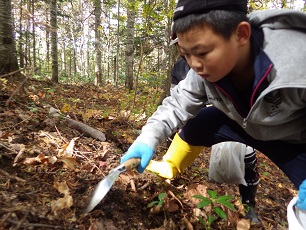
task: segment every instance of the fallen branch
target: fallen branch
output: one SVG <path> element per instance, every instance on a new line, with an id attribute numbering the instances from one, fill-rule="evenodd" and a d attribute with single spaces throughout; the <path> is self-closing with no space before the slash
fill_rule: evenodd
<path id="1" fill-rule="evenodd" d="M 24 70 L 26 69 L 24 68 L 20 69 L 19 69 L 6 74 L 0 76 L 0 78 L 7 78 L 5 77 L 11 76 Z"/>
<path id="2" fill-rule="evenodd" d="M 14 176 L 5 171 L 1 169 L 0 168 L 0 173 L 5 176 L 9 178 L 9 179 L 13 179 L 20 182 L 24 182 L 22 183 L 27 182 L 25 180 L 16 176 Z"/>
<path id="3" fill-rule="evenodd" d="M 87 125 L 78 121 L 76 121 L 72 119 L 68 118 L 64 118 L 66 123 L 67 123 L 68 127 L 75 129 L 82 133 L 86 136 L 88 136 L 92 137 L 101 141 L 105 141 L 106 139 L 105 135 L 102 132 Z"/>
<path id="4" fill-rule="evenodd" d="M 21 227 L 25 227 L 26 229 L 38 227 L 37 228 L 55 229 L 74 229 L 72 228 L 71 228 L 67 227 L 69 228 L 63 226 L 59 226 L 46 224 L 34 223 L 23 223 L 22 222 Z M 13 224 L 19 225 L 17 224 L 20 222 L 12 220 L 10 220 L 12 219 L 7 219 L 7 221 Z"/>
<path id="5" fill-rule="evenodd" d="M 72 119 L 67 117 L 64 117 L 60 111 L 52 107 L 50 107 L 49 112 L 50 115 L 54 117 L 63 117 L 64 121 L 67 125 L 69 127 L 75 129 L 86 136 L 89 136 L 93 138 L 97 139 L 101 141 L 105 141 L 106 139 L 105 134 L 100 131 L 89 126 L 83 123 Z"/>

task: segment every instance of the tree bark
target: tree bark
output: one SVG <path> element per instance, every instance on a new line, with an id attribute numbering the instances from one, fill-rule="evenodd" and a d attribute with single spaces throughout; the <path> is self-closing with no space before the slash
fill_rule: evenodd
<path id="1" fill-rule="evenodd" d="M 24 36 L 23 31 L 22 20 L 23 14 L 23 10 L 22 6 L 23 2 L 22 0 L 20 2 L 19 8 L 20 12 L 19 25 L 19 52 L 18 50 L 19 54 L 19 62 L 20 68 L 23 68 L 24 66 L 24 59 L 23 42 L 24 44 L 23 38 Z"/>
<path id="2" fill-rule="evenodd" d="M 32 28 L 33 44 L 33 63 L 34 69 L 36 72 L 37 67 L 36 56 L 36 38 L 35 23 L 34 16 L 35 12 L 34 7 L 34 0 L 31 0 L 32 16 L 33 14 L 32 23 Z"/>
<path id="3" fill-rule="evenodd" d="M 96 55 L 95 66 L 95 74 L 96 76 L 95 81 L 96 85 L 102 85 L 102 77 L 101 58 L 101 51 L 100 47 L 101 37 L 101 1 L 99 0 L 95 0 L 95 42 L 95 51 Z"/>
<path id="4" fill-rule="evenodd" d="M 51 48 L 52 66 L 52 77 L 51 81 L 54 83 L 58 83 L 58 59 L 57 40 L 57 0 L 51 0 L 50 9 L 50 23 L 52 28 L 51 35 Z"/>
<path id="5" fill-rule="evenodd" d="M 126 46 L 126 87 L 130 90 L 132 90 L 134 86 L 133 79 L 133 69 L 134 49 L 134 34 L 135 12 L 133 9 L 133 3 L 130 1 L 128 1 L 127 14 L 127 19 Z"/>
<path id="6" fill-rule="evenodd" d="M 14 37 L 13 34 L 13 23 L 11 7 L 11 0 L 0 0 L 0 75 L 5 74 L 18 69 L 17 54 Z"/>

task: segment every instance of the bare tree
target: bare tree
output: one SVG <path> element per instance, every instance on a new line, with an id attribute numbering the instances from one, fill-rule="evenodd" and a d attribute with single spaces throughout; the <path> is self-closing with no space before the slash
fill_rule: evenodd
<path id="1" fill-rule="evenodd" d="M 133 68 L 134 50 L 134 33 L 135 13 L 136 15 L 133 5 L 133 1 L 128 1 L 127 12 L 127 17 L 126 46 L 126 87 L 130 90 L 134 89 L 133 88 Z"/>
<path id="2" fill-rule="evenodd" d="M 54 83 L 58 83 L 58 77 L 59 73 L 58 68 L 58 59 L 57 40 L 57 0 L 51 0 L 50 9 L 50 23 L 52 28 L 51 35 L 51 48 L 52 66 L 52 77 L 51 81 Z"/>
<path id="3" fill-rule="evenodd" d="M 95 10 L 94 8 L 95 16 L 95 51 L 96 55 L 95 66 L 95 73 L 96 77 L 95 78 L 95 84 L 97 85 L 101 85 L 102 83 L 102 76 L 101 57 L 100 41 L 101 39 L 101 1 L 99 0 L 95 0 Z"/>
<path id="4" fill-rule="evenodd" d="M 0 0 L 0 74 L 5 74 L 13 71 L 18 69 L 17 55 L 14 37 L 13 34 L 13 23 L 11 7 L 11 0 Z"/>

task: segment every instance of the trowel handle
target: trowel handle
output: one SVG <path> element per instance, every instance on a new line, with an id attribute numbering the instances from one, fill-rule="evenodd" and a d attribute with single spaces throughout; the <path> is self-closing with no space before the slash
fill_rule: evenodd
<path id="1" fill-rule="evenodd" d="M 125 166 L 127 171 L 137 167 L 140 163 L 141 159 L 139 158 L 132 158 L 128 160 L 123 163 Z"/>

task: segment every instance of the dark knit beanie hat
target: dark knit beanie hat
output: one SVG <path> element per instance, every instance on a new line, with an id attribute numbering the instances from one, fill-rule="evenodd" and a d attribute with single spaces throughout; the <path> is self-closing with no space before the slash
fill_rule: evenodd
<path id="1" fill-rule="evenodd" d="M 175 9 L 174 14 L 173 20 L 192 14 L 199 14 L 208 12 L 212 10 L 222 10 L 241 11 L 247 14 L 247 0 L 178 0 L 178 2 Z"/>

